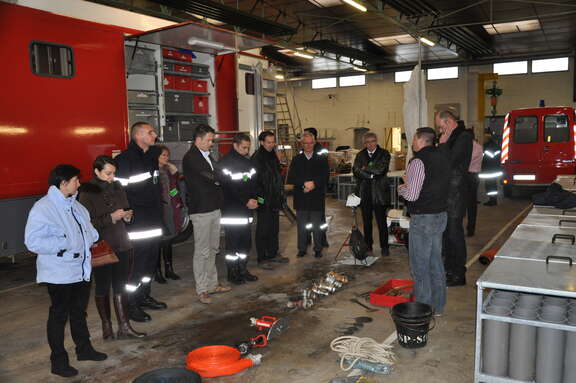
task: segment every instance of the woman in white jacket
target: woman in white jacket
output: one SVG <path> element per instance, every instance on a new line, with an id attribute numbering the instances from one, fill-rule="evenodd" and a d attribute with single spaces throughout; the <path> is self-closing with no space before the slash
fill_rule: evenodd
<path id="1" fill-rule="evenodd" d="M 50 172 L 48 194 L 35 203 L 29 214 L 25 231 L 25 243 L 29 250 L 37 254 L 37 283 L 46 283 L 51 300 L 47 328 L 48 342 L 51 349 L 51 373 L 65 377 L 77 375 L 78 371 L 70 366 L 67 352 L 64 347 L 64 336 L 66 321 L 70 319 L 70 329 L 76 348 L 77 360 L 94 360 L 98 361 L 106 359 L 108 355 L 96 351 L 92 346 L 86 320 L 86 310 L 90 294 L 91 257 L 90 246 L 98 240 L 98 233 L 91 224 L 89 213 L 76 199 L 79 182 L 80 170 L 71 165 L 58 165 Z"/>

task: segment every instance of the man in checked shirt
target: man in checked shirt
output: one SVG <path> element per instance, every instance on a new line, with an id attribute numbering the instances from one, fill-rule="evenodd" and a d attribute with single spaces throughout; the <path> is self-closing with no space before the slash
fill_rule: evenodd
<path id="1" fill-rule="evenodd" d="M 407 202 L 407 206 L 410 218 L 409 252 L 411 271 L 415 285 L 414 290 L 416 301 L 428 304 L 434 308 L 436 315 L 442 315 L 446 300 L 446 282 L 442 256 L 442 239 L 447 221 L 447 197 L 449 184 L 450 168 L 448 157 L 434 146 L 435 138 L 435 131 L 427 127 L 417 129 L 412 144 L 414 156 L 407 166 L 406 174 L 403 178 L 404 184 L 399 186 L 398 192 Z"/>

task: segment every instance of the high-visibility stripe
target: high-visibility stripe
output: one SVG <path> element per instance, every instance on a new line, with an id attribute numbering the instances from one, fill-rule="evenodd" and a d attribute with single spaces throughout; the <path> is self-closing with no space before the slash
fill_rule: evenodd
<path id="1" fill-rule="evenodd" d="M 492 192 L 488 192 L 487 195 L 490 196 L 498 195 L 498 191 L 490 191 Z"/>
<path id="2" fill-rule="evenodd" d="M 243 172 L 233 173 L 231 172 L 227 169 L 223 169 L 222 172 L 233 180 L 238 180 L 249 179 L 253 178 L 251 177 L 256 174 L 256 171 L 253 167 L 249 172 Z"/>
<path id="3" fill-rule="evenodd" d="M 323 230 L 327 229 L 328 228 L 328 224 L 326 223 L 324 223 L 320 225 L 320 229 Z"/>
<path id="4" fill-rule="evenodd" d="M 503 172 L 499 171 L 498 172 L 486 173 L 481 173 L 479 174 L 479 178 L 484 179 L 489 179 L 501 177 L 503 174 Z"/>
<path id="5" fill-rule="evenodd" d="M 503 137 L 501 155 L 501 163 L 503 164 L 508 160 L 509 154 L 510 129 L 509 124 L 509 112 L 505 117 L 503 132 Z"/>
<path id="6" fill-rule="evenodd" d="M 147 283 L 151 282 L 151 278 L 147 276 L 143 276 L 145 277 L 142 277 L 141 281 L 143 282 L 141 283 Z"/>
<path id="7" fill-rule="evenodd" d="M 115 180 L 120 182 L 123 186 L 127 186 L 129 184 L 137 183 L 145 181 L 155 176 L 157 177 L 159 174 L 157 170 L 155 170 L 153 174 L 149 172 L 142 173 L 131 176 L 128 179 L 124 178 L 116 177 Z"/>
<path id="8" fill-rule="evenodd" d="M 307 223 L 309 224 L 306 224 L 305 228 L 309 230 L 313 228 L 313 224 L 311 223 Z"/>
<path id="9" fill-rule="evenodd" d="M 325 155 L 323 154 L 328 154 L 329 150 L 325 148 L 324 148 L 320 150 L 316 153 L 316 154 L 320 156 Z"/>
<path id="10" fill-rule="evenodd" d="M 244 218 L 240 218 L 222 217 L 220 220 L 220 224 L 223 225 L 245 225 L 249 224 L 253 222 L 253 217 Z"/>
<path id="11" fill-rule="evenodd" d="M 140 286 L 140 284 L 136 285 L 130 284 L 126 284 L 125 286 L 125 290 L 130 293 L 135 292 Z"/>
<path id="12" fill-rule="evenodd" d="M 491 158 L 495 158 L 497 155 L 501 153 L 501 151 L 500 150 L 493 152 L 492 152 L 488 150 L 484 151 L 484 154 Z"/>
<path id="13" fill-rule="evenodd" d="M 227 254 L 225 257 L 226 260 L 229 261 L 236 261 L 238 258 L 238 256 L 233 254 Z"/>
<path id="14" fill-rule="evenodd" d="M 162 229 L 158 228 L 160 229 L 155 229 L 142 231 L 128 232 L 128 236 L 130 240 L 135 240 L 152 238 L 161 236 L 162 234 Z"/>
<path id="15" fill-rule="evenodd" d="M 247 258 L 247 254 L 241 253 L 236 253 L 236 256 L 239 258 L 237 259 L 244 260 Z"/>

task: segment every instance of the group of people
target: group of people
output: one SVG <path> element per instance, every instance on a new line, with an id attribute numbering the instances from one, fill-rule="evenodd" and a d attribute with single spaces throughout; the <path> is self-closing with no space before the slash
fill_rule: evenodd
<path id="1" fill-rule="evenodd" d="M 220 284 L 215 259 L 220 252 L 220 229 L 225 228 L 224 256 L 226 263 L 228 281 L 234 284 L 256 281 L 257 277 L 248 270 L 248 256 L 252 248 L 251 225 L 256 212 L 256 250 L 259 266 L 263 269 L 274 269 L 274 264 L 285 264 L 290 260 L 279 253 L 279 213 L 285 206 L 284 183 L 276 150 L 275 133 L 264 130 L 258 138 L 260 145 L 250 159 L 251 137 L 242 133 L 235 134 L 230 151 L 217 162 L 210 153 L 216 132 L 208 125 L 197 126 L 194 142 L 182 161 L 183 175 L 169 161 L 170 151 L 166 146 L 156 145 L 157 134 L 151 124 L 140 122 L 131 126 L 129 147 L 115 158 L 105 155 L 98 156 L 94 161 L 92 179 L 80 185 L 80 169 L 68 164 L 57 165 L 50 173 L 48 193 L 34 205 L 29 214 L 25 232 L 25 242 L 29 250 L 37 254 L 37 282 L 46 284 L 51 300 L 47 329 L 48 340 L 51 350 L 51 369 L 54 374 L 70 378 L 78 373 L 70 364 L 64 345 L 64 330 L 68 319 L 78 360 L 105 360 L 107 356 L 92 347 L 85 317 L 91 289 L 91 275 L 95 280 L 95 302 L 102 324 L 102 335 L 105 340 L 145 337 L 145 333 L 136 331 L 129 321 L 144 322 L 151 320 L 148 310 L 165 310 L 168 304 L 152 298 L 151 281 L 159 278 L 160 259 L 164 257 L 165 277 L 172 279 L 180 279 L 173 269 L 172 248 L 174 238 L 185 229 L 188 219 L 193 228 L 194 246 L 193 270 L 198 300 L 204 304 L 212 304 L 212 294 L 230 292 L 231 287 Z M 313 134 L 306 132 L 302 138 L 304 150 L 293 159 L 288 179 L 295 187 L 294 198 L 299 230 L 298 256 L 304 256 L 312 233 L 316 258 L 320 257 L 326 244 L 325 231 L 327 227 L 324 210 L 325 189 L 328 181 L 328 163 L 324 153 L 319 151 Z M 91 268 L 91 246 L 102 239 L 113 251 L 119 261 Z M 110 303 L 112 299 L 118 323 L 117 333 L 113 332 Z M 185 181 L 182 188 L 179 182 L 181 178 Z"/>

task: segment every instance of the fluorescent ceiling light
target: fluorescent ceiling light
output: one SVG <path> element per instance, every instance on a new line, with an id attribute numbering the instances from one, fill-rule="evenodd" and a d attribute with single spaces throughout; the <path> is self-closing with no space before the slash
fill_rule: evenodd
<path id="1" fill-rule="evenodd" d="M 307 59 L 312 59 L 315 57 L 312 55 L 297 51 L 297 52 L 294 53 L 294 56 L 296 56 Z"/>
<path id="2" fill-rule="evenodd" d="M 283 80 L 285 79 L 284 75 L 280 74 L 276 74 L 275 77 L 275 79 L 279 80 Z"/>
<path id="3" fill-rule="evenodd" d="M 431 47 L 435 46 L 436 44 L 436 43 L 429 39 L 425 37 L 420 37 L 419 40 L 423 43 Z"/>
<path id="4" fill-rule="evenodd" d="M 337 6 L 342 4 L 341 0 L 307 0 L 311 3 L 316 6 L 321 8 L 326 7 L 330 7 Z"/>
<path id="5" fill-rule="evenodd" d="M 538 19 L 533 19 L 529 20 L 503 23 L 493 24 L 487 24 L 483 26 L 487 33 L 494 35 L 510 33 L 523 32 L 537 30 L 541 29 L 540 23 Z"/>
<path id="6" fill-rule="evenodd" d="M 418 42 L 415 38 L 408 34 L 400 34 L 402 35 L 397 35 L 378 37 L 370 39 L 370 41 L 378 45 L 383 46 L 391 46 L 403 44 L 412 44 Z"/>
<path id="7" fill-rule="evenodd" d="M 341 0 L 345 3 L 363 12 L 367 12 L 367 8 L 363 5 L 353 0 Z"/>
<path id="8" fill-rule="evenodd" d="M 364 72 L 368 71 L 367 70 L 367 69 L 361 67 L 353 66 L 352 68 L 357 71 Z"/>

